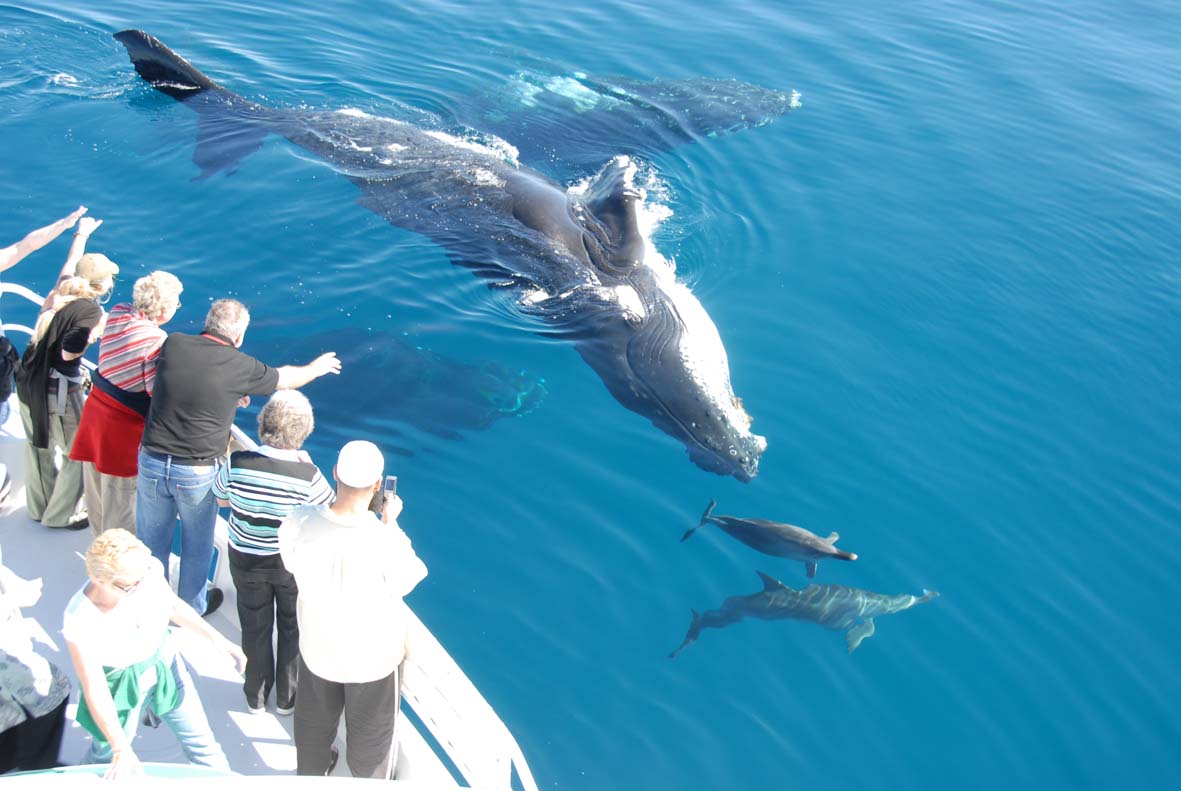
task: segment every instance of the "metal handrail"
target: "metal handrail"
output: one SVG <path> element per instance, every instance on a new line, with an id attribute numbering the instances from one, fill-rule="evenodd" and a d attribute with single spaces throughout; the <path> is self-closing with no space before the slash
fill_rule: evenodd
<path id="1" fill-rule="evenodd" d="M 447 651 L 408 605 L 404 605 L 408 614 L 407 651 L 402 680 L 404 698 L 471 787 L 510 789 L 513 767 L 525 791 L 538 791 L 538 787 L 524 757 L 523 752 L 508 728 Z M 9 292 L 39 305 L 44 302 L 44 297 L 21 285 L 0 282 L 0 297 Z M 258 444 L 236 425 L 231 424 L 232 439 L 247 450 L 257 450 Z M 22 324 L 2 324 L 3 331 L 16 330 L 32 336 L 34 330 Z M 98 365 L 82 357 L 82 363 L 92 370 Z"/>

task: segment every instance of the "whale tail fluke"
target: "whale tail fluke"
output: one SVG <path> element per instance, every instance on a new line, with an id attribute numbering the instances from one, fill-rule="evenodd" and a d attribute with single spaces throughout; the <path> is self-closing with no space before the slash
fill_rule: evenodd
<path id="1" fill-rule="evenodd" d="M 686 647 L 696 641 L 702 629 L 702 619 L 700 613 L 696 610 L 692 608 L 692 620 L 686 635 L 682 643 L 674 650 L 669 654 L 668 658 L 673 659 Z"/>
<path id="2" fill-rule="evenodd" d="M 686 540 L 700 527 L 705 525 L 716 505 L 716 499 L 711 499 L 700 520 L 698 525 L 685 532 L 681 539 L 682 542 Z"/>
<path id="3" fill-rule="evenodd" d="M 258 149 L 269 130 L 260 120 L 265 120 L 268 114 L 266 109 L 220 86 L 153 36 L 141 30 L 122 30 L 113 37 L 124 45 L 136 72 L 155 89 L 188 106 L 199 114 L 198 143 L 192 159 L 201 169 L 200 180 L 220 171 L 232 174 L 244 158 Z"/>
<path id="4" fill-rule="evenodd" d="M 185 101 L 206 90 L 225 90 L 157 39 L 144 31 L 129 29 L 114 34 L 114 38 L 124 45 L 135 69 L 153 87 L 179 101 Z"/>

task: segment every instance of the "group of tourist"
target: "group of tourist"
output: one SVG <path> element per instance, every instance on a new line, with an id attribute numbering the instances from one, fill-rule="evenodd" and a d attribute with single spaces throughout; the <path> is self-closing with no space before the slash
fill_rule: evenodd
<path id="1" fill-rule="evenodd" d="M 120 267 L 104 255 L 85 251 L 88 238 L 102 224 L 82 208 L 0 253 L 0 272 L 76 224 L 73 243 L 54 288 L 45 299 L 31 340 L 15 369 L 26 448 L 27 515 L 49 528 L 92 529 L 97 533 L 85 556 L 88 580 L 66 606 L 62 630 L 81 689 L 77 721 L 94 736 L 85 763 L 109 762 L 108 777 L 122 777 L 140 765 L 131 744 L 141 717 L 161 719 L 175 732 L 190 762 L 229 769 L 202 708 L 188 668 L 170 637 L 169 624 L 188 627 L 225 652 L 243 673 L 246 709 L 261 715 L 273 690 L 276 714 L 293 715 L 298 774 L 327 774 L 337 760 L 333 741 L 343 712 L 348 720 L 347 763 L 354 776 L 390 777 L 405 638 L 403 599 L 428 573 L 396 522 L 403 501 L 382 491 L 385 459 L 376 444 L 358 439 L 342 446 L 333 470 L 334 489 L 301 447 L 314 428 L 313 406 L 295 388 L 342 368 L 334 352 L 301 366 L 271 367 L 240 351 L 250 319 L 246 306 L 232 298 L 213 301 L 199 335 L 163 331 L 180 307 L 181 281 L 160 270 L 136 280 L 132 301 L 104 310 Z M 26 636 L 8 629 L 0 642 L 0 744 L 14 746 L 0 770 L 42 768 L 57 760 L 69 687 L 55 667 L 33 656 Z M 225 593 L 208 585 L 217 512 L 229 507 L 228 561 L 237 596 L 241 646 L 226 639 L 202 619 L 219 608 Z M 258 415 L 259 448 L 228 452 L 234 414 L 253 396 L 271 396 Z M 0 617 L 32 603 L 31 584 L 0 568 Z M 179 531 L 179 570 L 175 595 L 168 581 L 170 554 Z M 98 367 L 88 376 L 79 361 L 94 341 L 99 343 Z M 44 683 L 25 684 L 30 666 Z M 372 613 L 384 613 L 382 628 L 374 629 Z"/>

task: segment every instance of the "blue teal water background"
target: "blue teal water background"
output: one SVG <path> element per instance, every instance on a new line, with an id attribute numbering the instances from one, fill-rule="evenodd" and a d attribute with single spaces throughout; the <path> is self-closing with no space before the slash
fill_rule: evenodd
<path id="1" fill-rule="evenodd" d="M 541 2 L 65 2 L 0 5 L 0 241 L 6 244 L 82 202 L 106 222 L 90 244 L 124 266 L 116 296 L 126 299 L 135 276 L 164 267 L 184 279 L 183 307 L 170 329 L 197 329 L 210 298 L 233 294 L 256 316 L 244 349 L 303 363 L 320 333 L 375 339 L 392 352 L 351 368 L 315 396 L 321 423 L 309 446 L 326 469 L 342 436 L 365 434 L 387 446 L 407 506 L 402 522 L 432 572 L 410 600 L 515 733 L 542 788 L 1087 788 L 1172 786 L 1181 767 L 1178 650 L 1181 399 L 1181 244 L 1181 12 L 1163 3 L 853 3 Z M 759 477 L 748 485 L 697 470 L 678 443 L 617 403 L 569 345 L 530 333 L 510 299 L 448 262 L 439 248 L 356 205 L 357 190 L 327 164 L 273 137 L 233 175 L 194 181 L 195 114 L 144 86 L 110 34 L 127 26 L 148 29 L 224 86 L 264 103 L 452 120 L 479 98 L 502 97 L 518 73 L 734 78 L 802 94 L 803 107 L 772 125 L 647 156 L 673 213 L 656 238 L 720 328 L 736 389 L 769 444 Z M 770 518 L 840 535 L 856 564 L 822 563 L 818 580 L 892 593 L 939 589 L 937 601 L 878 621 L 876 634 L 850 656 L 840 635 L 807 623 L 750 621 L 711 631 L 670 662 L 691 614 L 760 588 L 756 569 L 801 587 L 802 565 L 757 554 L 712 528 L 678 543 L 712 497 L 723 513 Z M 474 425 L 463 405 L 419 421 L 394 403 L 415 369 L 441 372 L 432 392 L 483 391 L 501 412 Z M 45 290 L 65 253 L 64 239 L 4 276 Z"/>

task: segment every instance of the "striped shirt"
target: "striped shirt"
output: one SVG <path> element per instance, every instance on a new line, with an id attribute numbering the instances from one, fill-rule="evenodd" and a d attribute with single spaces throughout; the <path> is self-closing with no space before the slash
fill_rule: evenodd
<path id="1" fill-rule="evenodd" d="M 247 554 L 268 555 L 278 552 L 278 529 L 284 518 L 298 505 L 331 503 L 336 495 L 317 467 L 301 452 L 261 446 L 257 451 L 238 451 L 231 454 L 229 464 L 220 465 L 213 487 L 214 497 L 230 502 L 229 536 L 232 547 Z"/>
<path id="2" fill-rule="evenodd" d="M 156 372 L 156 362 L 167 333 L 129 303 L 120 303 L 110 311 L 99 349 L 99 373 L 117 388 L 130 392 L 145 392 L 151 395 Z"/>

